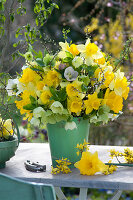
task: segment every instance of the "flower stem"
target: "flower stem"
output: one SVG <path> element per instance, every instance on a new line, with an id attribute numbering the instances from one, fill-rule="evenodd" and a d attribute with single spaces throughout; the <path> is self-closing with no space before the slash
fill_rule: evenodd
<path id="1" fill-rule="evenodd" d="M 133 164 L 127 163 L 105 163 L 105 165 L 111 165 L 122 166 L 126 166 L 133 167 Z"/>

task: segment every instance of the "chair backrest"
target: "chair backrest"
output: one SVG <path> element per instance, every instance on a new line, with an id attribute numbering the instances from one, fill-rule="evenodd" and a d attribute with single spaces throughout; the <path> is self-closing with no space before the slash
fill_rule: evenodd
<path id="1" fill-rule="evenodd" d="M 0 200 L 56 200 L 55 192 L 53 186 L 51 185 L 46 184 L 32 183 L 21 180 L 14 178 L 11 177 L 0 173 Z"/>

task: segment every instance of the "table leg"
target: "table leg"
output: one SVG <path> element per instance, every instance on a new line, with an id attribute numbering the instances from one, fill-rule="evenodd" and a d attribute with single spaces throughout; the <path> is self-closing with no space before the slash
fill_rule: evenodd
<path id="1" fill-rule="evenodd" d="M 53 187 L 55 188 L 55 192 L 59 200 L 67 200 L 67 199 L 62 191 L 60 187 Z"/>
<path id="2" fill-rule="evenodd" d="M 80 188 L 79 200 L 87 200 L 87 192 L 88 188 Z"/>
<path id="3" fill-rule="evenodd" d="M 111 199 L 112 200 L 119 200 L 120 196 L 121 196 L 122 192 L 121 190 L 117 190 L 114 195 Z"/>

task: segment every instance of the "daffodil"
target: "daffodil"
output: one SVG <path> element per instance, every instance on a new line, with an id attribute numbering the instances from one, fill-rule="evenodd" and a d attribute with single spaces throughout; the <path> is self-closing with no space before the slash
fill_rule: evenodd
<path id="1" fill-rule="evenodd" d="M 103 101 L 102 100 L 102 105 L 104 105 L 104 104 L 108 106 L 109 106 L 110 110 L 112 110 L 116 113 L 120 113 L 118 112 L 121 111 L 123 106 L 123 100 L 121 96 L 117 95 L 116 94 L 114 91 L 110 91 L 108 87 L 108 89 L 106 91 Z"/>
<path id="2" fill-rule="evenodd" d="M 70 52 L 73 56 L 75 56 L 79 54 L 80 53 L 77 48 L 77 45 L 73 44 L 69 45 L 67 42 L 63 43 L 64 42 L 59 42 L 60 47 L 61 45 L 62 50 L 58 53 L 58 57 L 61 58 L 65 58 L 66 56 L 66 51 Z"/>
<path id="3" fill-rule="evenodd" d="M 31 104 L 30 96 L 34 96 L 32 97 L 36 98 L 36 93 L 33 91 L 24 90 L 24 91 L 21 95 L 21 100 L 19 101 L 15 101 L 16 105 L 16 107 L 21 111 L 19 112 L 23 115 L 24 114 L 26 114 L 26 118 L 25 119 L 29 118 L 30 121 L 31 119 L 33 115 L 34 114 L 30 112 L 32 111 L 28 109 L 29 110 L 24 109 L 23 107 L 29 104 Z"/>
<path id="4" fill-rule="evenodd" d="M 13 127 L 11 119 L 7 119 L 6 121 L 2 121 L 1 117 L 0 119 L 0 137 L 2 137 L 6 139 L 8 139 L 11 134 L 12 137 L 13 133 Z"/>
<path id="5" fill-rule="evenodd" d="M 76 113 L 77 116 L 79 116 L 83 108 L 83 104 L 82 99 L 75 97 L 68 99 L 68 109 L 71 113 L 73 113 L 71 112 Z"/>
<path id="6" fill-rule="evenodd" d="M 99 64 L 100 65 L 104 65 L 106 60 L 104 59 L 106 58 L 102 57 L 98 59 L 93 60 L 95 61 L 94 62 Z"/>
<path id="7" fill-rule="evenodd" d="M 60 82 L 61 76 L 58 72 L 54 70 L 49 70 L 51 71 L 48 71 L 47 75 L 46 73 L 45 81 L 44 81 L 46 86 L 50 86 L 51 87 L 52 86 L 57 87 L 58 86 Z"/>
<path id="8" fill-rule="evenodd" d="M 35 85 L 39 80 L 40 82 L 40 76 L 34 71 L 30 68 L 27 68 L 23 70 L 23 73 L 21 78 L 19 78 L 19 81 L 24 84 L 26 85 L 30 82 L 34 83 Z"/>
<path id="9" fill-rule="evenodd" d="M 100 80 L 102 83 L 102 88 L 106 88 L 110 86 L 109 85 L 114 78 L 114 75 L 112 66 L 102 66 L 104 67 L 99 67 L 95 70 L 95 74 L 94 72 L 96 79 L 97 77 L 99 82 Z"/>
<path id="10" fill-rule="evenodd" d="M 95 91 L 95 93 L 91 95 L 89 93 L 88 98 L 88 100 L 84 100 L 85 110 L 86 108 L 86 114 L 87 114 L 91 113 L 93 109 L 98 110 L 100 106 L 101 102 L 101 101 L 102 100 L 97 97 L 97 93 Z"/>
<path id="11" fill-rule="evenodd" d="M 119 69 L 115 74 L 115 79 L 112 80 L 109 86 L 109 87 L 112 91 L 113 89 L 116 94 L 117 95 L 118 95 L 124 98 L 125 99 L 127 99 L 129 91 L 129 87 L 127 86 L 131 83 L 127 82 L 127 78 L 123 76 L 125 75 L 124 74 L 122 71 L 121 73 Z"/>
<path id="12" fill-rule="evenodd" d="M 84 175 L 93 175 L 97 172 L 103 172 L 106 168 L 105 164 L 98 158 L 98 154 L 96 151 L 93 155 L 92 153 L 87 151 L 88 152 L 83 152 L 82 155 L 81 160 L 75 163 L 75 167 L 79 169 L 81 174 Z"/>
<path id="13" fill-rule="evenodd" d="M 84 93 L 83 95 L 81 88 L 82 82 L 75 80 L 76 81 L 71 82 L 73 83 L 67 84 L 66 89 L 67 95 L 70 97 L 78 97 L 83 98 L 84 97 Z"/>
<path id="14" fill-rule="evenodd" d="M 50 103 L 50 98 L 52 95 L 49 89 L 45 89 L 41 94 L 40 97 L 40 101 L 41 99 L 42 104 L 46 104 Z"/>
<path id="15" fill-rule="evenodd" d="M 95 43 L 91 43 L 89 38 L 86 42 L 85 45 L 77 45 L 77 47 L 79 51 L 80 53 L 81 51 L 81 57 L 84 57 L 86 60 L 86 64 L 90 64 L 90 60 L 91 58 L 92 62 L 95 60 L 103 58 L 103 54 L 102 53 L 98 47 Z"/>
<path id="16" fill-rule="evenodd" d="M 36 85 L 38 91 L 39 90 L 43 90 L 43 88 L 45 85 L 44 81 L 38 81 Z"/>

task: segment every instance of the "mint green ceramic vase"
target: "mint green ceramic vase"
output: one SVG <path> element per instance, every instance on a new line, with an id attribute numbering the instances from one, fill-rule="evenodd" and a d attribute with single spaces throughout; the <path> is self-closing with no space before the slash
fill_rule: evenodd
<path id="1" fill-rule="evenodd" d="M 56 163 L 57 164 L 55 160 L 65 158 L 69 159 L 72 163 L 78 162 L 76 161 L 80 160 L 80 157 L 82 156 L 77 156 L 76 151 L 77 153 L 77 149 L 75 147 L 78 145 L 76 144 L 80 144 L 84 142 L 84 138 L 87 142 L 88 141 L 89 131 L 90 125 L 88 121 L 89 120 L 83 120 L 83 118 L 75 118 L 72 120 L 76 123 L 77 127 L 76 129 L 70 130 L 65 130 L 65 126 L 66 122 L 64 121 L 59 122 L 55 124 L 47 124 L 48 136 L 50 146 L 52 162 L 53 167 L 56 167 Z M 74 165 L 73 164 L 69 167 L 74 167 Z"/>
<path id="2" fill-rule="evenodd" d="M 0 169 L 3 168 L 5 168 L 6 164 L 6 160 L 7 161 L 16 154 L 15 153 L 15 152 L 18 146 L 18 140 L 17 138 L 13 139 L 15 140 L 9 141 L 0 142 Z"/>

